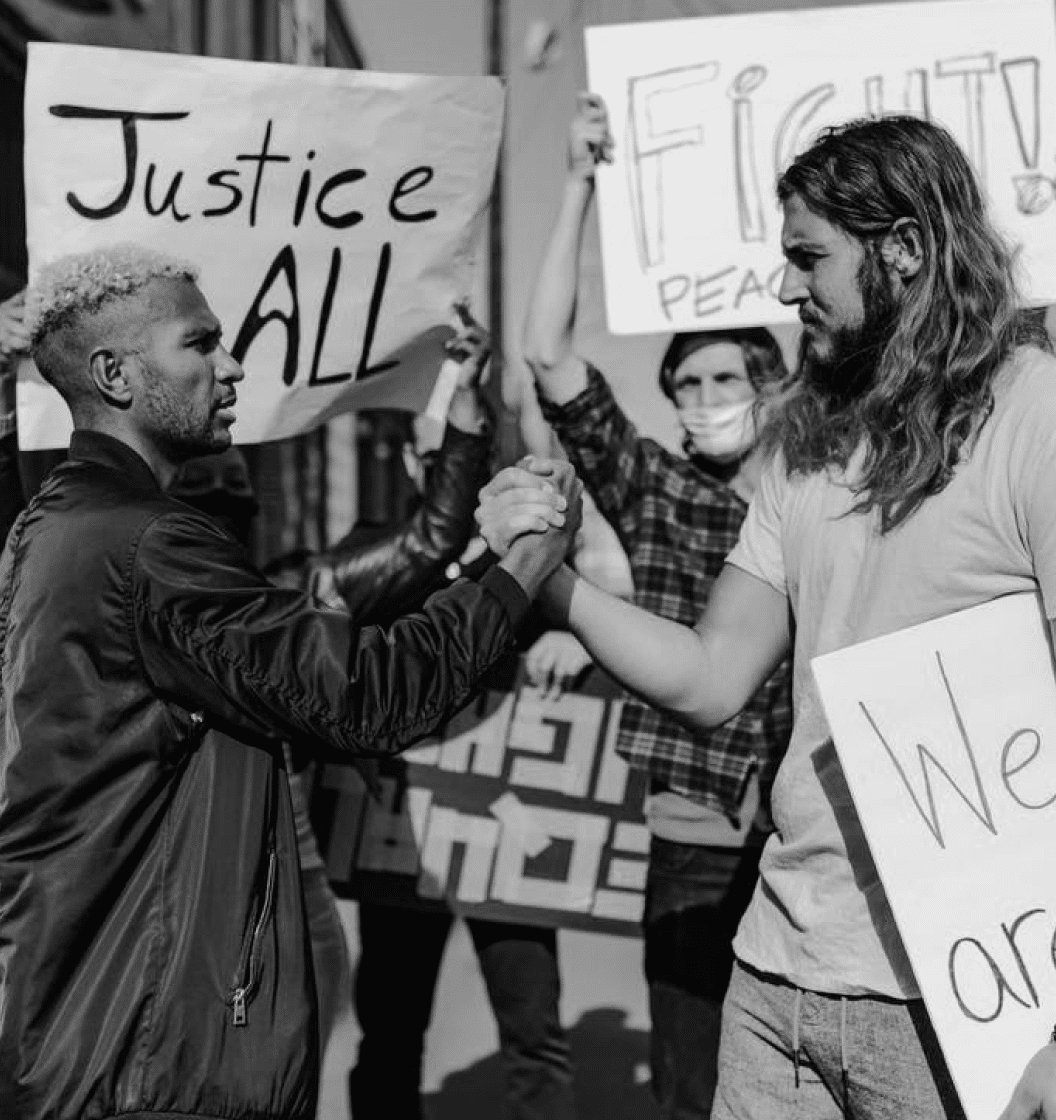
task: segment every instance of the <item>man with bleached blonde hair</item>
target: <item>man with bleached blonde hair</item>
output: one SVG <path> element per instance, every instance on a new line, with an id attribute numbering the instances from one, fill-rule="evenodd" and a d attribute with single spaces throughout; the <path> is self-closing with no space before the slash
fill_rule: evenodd
<path id="1" fill-rule="evenodd" d="M 32 354 L 42 374 L 65 397 L 76 425 L 67 460 L 52 473 L 12 529 L 0 566 L 0 1112 L 5 1120 L 254 1116 L 260 1120 L 309 1120 L 315 1116 L 318 1076 L 316 1001 L 281 739 L 293 740 L 322 755 L 392 754 L 426 734 L 466 700 L 484 672 L 507 650 L 531 596 L 564 556 L 578 523 L 578 488 L 570 471 L 556 471 L 549 482 L 565 510 L 548 516 L 542 503 L 526 519 L 544 532 L 515 547 L 479 584 L 460 582 L 386 628 L 363 628 L 301 592 L 273 587 L 221 526 L 163 492 L 181 461 L 228 446 L 242 371 L 221 343 L 221 327 L 185 263 L 131 245 L 63 258 L 42 271 L 28 300 Z"/>

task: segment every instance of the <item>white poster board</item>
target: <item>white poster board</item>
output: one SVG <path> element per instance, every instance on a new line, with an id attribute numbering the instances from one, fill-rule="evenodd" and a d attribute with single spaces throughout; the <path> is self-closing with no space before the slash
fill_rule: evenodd
<path id="1" fill-rule="evenodd" d="M 777 176 L 824 126 L 885 111 L 924 114 L 950 128 L 974 163 L 988 192 L 994 217 L 1009 239 L 1024 246 L 1023 264 L 1033 302 L 1056 301 L 1056 190 L 1053 185 L 1056 130 L 1056 21 L 1051 0 L 936 0 L 925 3 L 852 6 L 593 27 L 586 30 L 589 89 L 605 98 L 616 143 L 613 166 L 602 166 L 597 177 L 607 320 L 614 334 L 693 330 L 796 321 L 795 309 L 782 307 L 777 298 L 783 265 L 780 243 L 781 213 L 774 193 Z"/>
<path id="2" fill-rule="evenodd" d="M 995 1120 L 1004 1107 L 1029 1057 L 1047 1041 L 1056 1015 L 1056 876 L 1053 872 L 1053 837 L 1056 833 L 1056 678 L 1039 596 L 1021 593 L 814 659 L 812 665 L 838 755 L 874 860 L 948 1064 L 969 1120 Z"/>
<path id="3" fill-rule="evenodd" d="M 392 404 L 421 410 L 430 396 L 454 299 L 470 297 L 502 128 L 503 92 L 498 79 L 410 76 L 36 43 L 30 45 L 25 98 L 25 168 L 30 275 L 55 256 L 122 241 L 139 242 L 189 258 L 202 269 L 201 288 L 225 327 L 225 344 L 246 367 L 233 435 L 241 443 L 296 435 L 348 409 Z M 30 369 L 18 385 L 18 425 L 23 448 L 66 446 L 70 417 L 58 396 Z"/>

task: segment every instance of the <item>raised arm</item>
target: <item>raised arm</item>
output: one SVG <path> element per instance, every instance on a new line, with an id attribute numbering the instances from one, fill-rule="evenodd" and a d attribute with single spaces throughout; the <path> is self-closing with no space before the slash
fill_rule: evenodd
<path id="1" fill-rule="evenodd" d="M 596 95 L 580 94 L 578 111 L 570 125 L 567 174 L 559 211 L 529 305 L 524 331 L 523 352 L 541 393 L 559 405 L 576 397 L 586 386 L 586 365 L 572 350 L 577 297 L 578 267 L 585 221 L 594 192 L 594 171 L 597 161 L 609 159 L 612 143 L 604 102 Z"/>
<path id="2" fill-rule="evenodd" d="M 416 607 L 439 582 L 447 565 L 461 554 L 475 531 L 473 516 L 478 489 L 488 480 L 491 448 L 488 413 L 481 391 L 490 352 L 490 336 L 463 308 L 457 308 L 462 326 L 448 345 L 449 356 L 441 375 L 452 374 L 452 392 L 446 412 L 447 428 L 419 507 L 405 523 L 369 537 L 356 528 L 324 553 L 312 558 L 308 566 L 308 586 L 315 596 L 331 606 L 345 608 L 362 624 L 387 620 Z"/>

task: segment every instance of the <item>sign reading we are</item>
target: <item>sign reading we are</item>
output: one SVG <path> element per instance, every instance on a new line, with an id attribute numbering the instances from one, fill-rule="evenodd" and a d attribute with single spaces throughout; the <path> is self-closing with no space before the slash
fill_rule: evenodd
<path id="1" fill-rule="evenodd" d="M 898 928 L 969 1120 L 994 1120 L 1006 1104 L 1028 1058 L 1047 1041 L 1056 1013 L 1056 879 L 1052 871 L 1051 839 L 1056 822 L 1056 683 L 1046 624 L 1037 595 L 1015 595 L 813 659 L 812 666 L 844 774 Z"/>
<path id="2" fill-rule="evenodd" d="M 225 344 L 246 369 L 234 434 L 239 443 L 276 439 L 306 430 L 343 410 L 385 404 L 423 408 L 439 366 L 452 303 L 470 295 L 502 127 L 503 92 L 497 79 L 406 76 L 49 44 L 30 44 L 25 100 L 27 231 L 31 273 L 58 255 L 127 240 L 187 257 L 201 269 L 201 287 L 225 327 Z M 30 373 L 19 385 L 19 428 L 22 447 L 65 446 L 70 420 L 57 394 Z"/>
<path id="3" fill-rule="evenodd" d="M 669 332 L 795 321 L 795 310 L 778 303 L 783 264 L 780 242 L 781 216 L 775 193 L 776 178 L 825 125 L 888 113 L 911 113 L 947 125 L 967 153 L 988 193 L 994 217 L 1009 239 L 1023 246 L 1023 269 L 1034 303 L 1056 301 L 1056 118 L 1056 21 L 1051 0 L 935 0 L 931 2 L 847 6 L 593 27 L 586 31 L 589 87 L 606 101 L 615 142 L 614 165 L 599 168 L 598 188 L 607 320 L 613 333 Z"/>

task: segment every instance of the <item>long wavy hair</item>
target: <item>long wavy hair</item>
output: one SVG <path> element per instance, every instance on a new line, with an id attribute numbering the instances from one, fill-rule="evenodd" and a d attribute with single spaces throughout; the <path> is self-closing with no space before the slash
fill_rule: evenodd
<path id="1" fill-rule="evenodd" d="M 783 202 L 795 194 L 811 210 L 862 242 L 866 252 L 862 270 L 879 269 L 879 244 L 900 218 L 915 220 L 925 252 L 922 270 L 909 282 L 876 351 L 875 368 L 862 391 L 841 400 L 802 377 L 795 378 L 765 438 L 782 449 L 790 472 L 809 473 L 832 465 L 845 468 L 855 452 L 863 446 L 862 470 L 855 483 L 856 512 L 879 508 L 883 533 L 897 526 L 948 484 L 963 449 L 985 422 L 993 408 L 993 382 L 1000 368 L 1018 346 L 1029 344 L 1052 350 L 1041 316 L 1021 311 L 1014 276 L 1014 256 L 991 223 L 973 169 L 953 138 L 943 128 L 910 115 L 855 121 L 826 131 L 778 179 L 778 196 Z"/>

